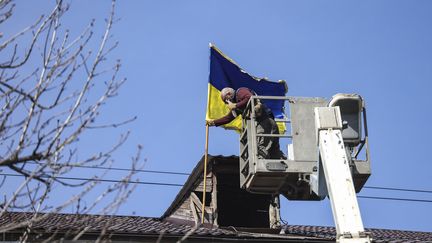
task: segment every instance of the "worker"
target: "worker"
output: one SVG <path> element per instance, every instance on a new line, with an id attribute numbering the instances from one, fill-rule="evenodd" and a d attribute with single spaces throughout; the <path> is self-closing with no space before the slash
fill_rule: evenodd
<path id="1" fill-rule="evenodd" d="M 254 92 L 248 88 L 242 87 L 236 90 L 229 87 L 221 89 L 221 98 L 231 111 L 228 114 L 218 119 L 212 120 L 206 120 L 206 124 L 210 126 L 220 126 L 231 122 L 239 115 L 243 114 L 249 100 L 254 94 Z M 257 124 L 256 131 L 257 134 L 279 134 L 279 129 L 274 119 L 274 115 L 268 107 L 258 101 L 254 108 L 255 110 Z M 285 158 L 284 153 L 280 150 L 279 137 L 257 137 L 258 158 L 263 159 L 278 159 Z"/>

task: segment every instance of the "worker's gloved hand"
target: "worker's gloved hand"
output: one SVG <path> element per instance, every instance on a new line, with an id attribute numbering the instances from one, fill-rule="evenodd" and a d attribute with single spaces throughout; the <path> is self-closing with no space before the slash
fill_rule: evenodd
<path id="1" fill-rule="evenodd" d="M 206 125 L 211 126 L 215 126 L 214 120 L 212 119 L 208 119 L 210 120 L 206 120 Z"/>
<path id="2" fill-rule="evenodd" d="M 236 103 L 228 102 L 228 104 L 227 105 L 230 110 L 234 110 L 236 107 Z"/>

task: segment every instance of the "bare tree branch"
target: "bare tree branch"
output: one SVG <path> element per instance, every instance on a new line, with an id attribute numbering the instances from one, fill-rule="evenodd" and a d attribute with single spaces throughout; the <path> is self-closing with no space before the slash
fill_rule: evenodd
<path id="1" fill-rule="evenodd" d="M 67 0 L 57 0 L 48 14 L 42 15 L 27 27 L 12 34 L 0 33 L 0 51 L 1 55 L 0 68 L 0 170 L 11 173 L 1 179 L 0 188 L 5 189 L 13 179 L 16 188 L 11 192 L 5 192 L 4 199 L 0 209 L 0 217 L 10 211 L 21 211 L 32 212 L 31 216 L 23 222 L 0 226 L 0 233 L 22 228 L 21 242 L 31 241 L 34 223 L 42 221 L 51 213 L 59 213 L 76 205 L 76 212 L 80 214 L 97 212 L 103 215 L 115 213 L 123 202 L 129 197 L 136 185 L 132 185 L 136 171 L 141 160 L 141 146 L 137 150 L 137 154 L 130 160 L 131 170 L 118 182 L 102 188 L 101 180 L 109 173 L 109 169 L 115 161 L 114 154 L 126 141 L 130 133 L 125 131 L 117 132 L 120 138 L 104 148 L 97 148 L 93 151 L 82 152 L 80 145 L 84 137 L 97 129 L 104 129 L 108 132 L 134 121 L 136 117 L 110 122 L 100 122 L 99 118 L 105 107 L 118 93 L 126 78 L 118 77 L 121 66 L 120 61 L 110 57 L 119 44 L 113 39 L 112 30 L 117 20 L 115 16 L 115 0 L 112 0 L 112 6 L 102 32 L 97 31 L 97 21 L 93 19 L 78 32 L 70 30 L 64 16 L 72 11 Z M 11 24 L 19 5 L 15 6 L 12 0 L 2 0 L 0 4 L 0 26 Z M 78 182 L 69 179 L 77 169 L 88 168 L 105 164 L 108 169 L 102 172 L 94 173 L 88 181 Z M 60 203 L 51 200 L 54 190 L 69 190 L 74 192 L 71 197 Z M 89 228 L 84 228 L 68 232 L 73 240 L 78 240 Z M 109 237 L 106 227 L 97 241 L 102 241 Z M 103 37 L 98 41 L 95 37 L 100 32 Z M 95 198 L 90 197 L 90 192 L 98 194 Z M 55 232 L 47 242 L 54 238 Z M 17 174 L 23 176 L 18 180 Z"/>

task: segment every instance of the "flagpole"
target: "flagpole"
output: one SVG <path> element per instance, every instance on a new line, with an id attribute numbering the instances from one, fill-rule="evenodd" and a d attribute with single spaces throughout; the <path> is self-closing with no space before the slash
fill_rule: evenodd
<path id="1" fill-rule="evenodd" d="M 205 214 L 206 191 L 207 172 L 208 154 L 209 126 L 210 125 L 206 122 L 206 131 L 205 146 L 204 163 L 203 178 L 204 182 L 203 186 L 202 205 L 201 225 L 202 224 L 204 224 Z M 210 80 L 208 86 L 208 91 L 206 117 L 206 121 L 209 119 L 210 98 L 210 91 L 211 93 L 210 84 Z M 212 45 L 214 44 L 210 43 L 209 44 L 210 49 L 214 46 Z"/>
<path id="2" fill-rule="evenodd" d="M 210 125 L 206 124 L 206 137 L 205 146 L 204 165 L 204 173 L 203 177 L 204 181 L 203 189 L 202 204 L 202 212 L 201 223 L 204 224 L 205 209 L 206 195 L 206 179 L 207 171 L 208 153 L 208 144 L 209 130 L 209 126 Z"/>

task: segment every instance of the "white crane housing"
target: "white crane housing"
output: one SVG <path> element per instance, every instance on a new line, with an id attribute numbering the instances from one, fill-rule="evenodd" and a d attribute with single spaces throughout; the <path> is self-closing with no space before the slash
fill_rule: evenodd
<path id="1" fill-rule="evenodd" d="M 246 111 L 243 115 L 243 131 L 240 138 L 240 186 L 250 192 L 271 194 L 276 195 L 281 194 L 290 200 L 321 200 L 328 196 L 330 199 L 337 232 L 337 242 L 371 242 L 364 230 L 356 195 L 361 189 L 370 175 L 370 166 L 366 114 L 366 110 L 362 98 L 355 94 L 337 94 L 329 101 L 322 98 L 288 97 L 253 96 L 249 102 Z M 254 108 L 258 101 L 265 103 L 267 100 L 289 103 L 291 117 L 274 120 L 287 124 L 287 134 L 257 134 Z M 258 136 L 273 136 L 290 139 L 287 159 L 258 159 L 256 140 Z M 362 155 L 366 159 L 359 159 Z"/>

